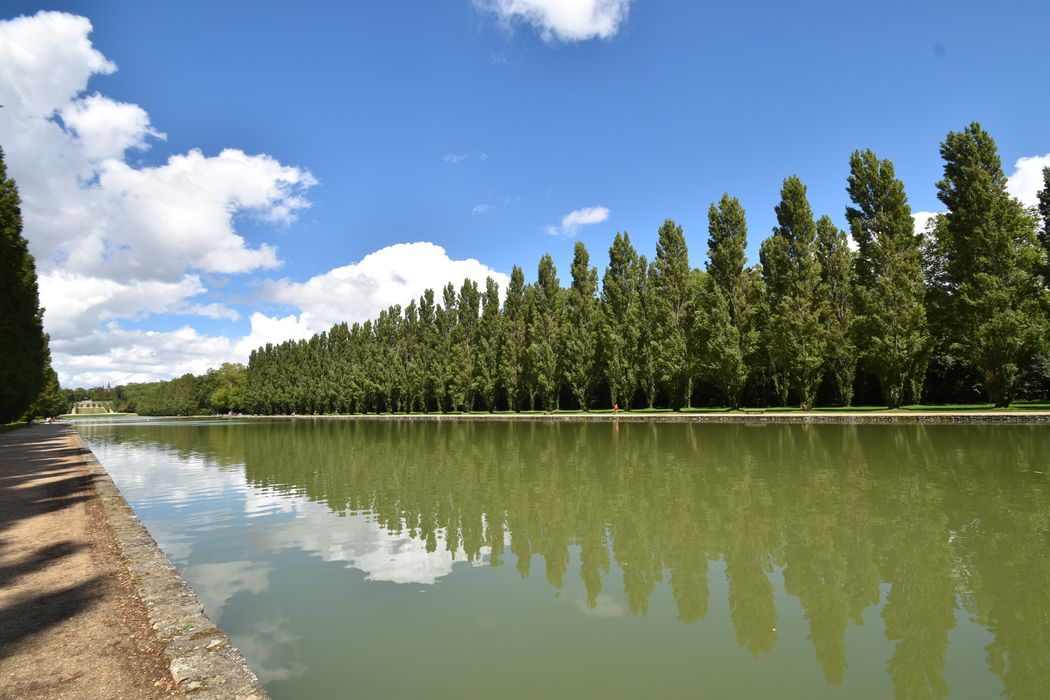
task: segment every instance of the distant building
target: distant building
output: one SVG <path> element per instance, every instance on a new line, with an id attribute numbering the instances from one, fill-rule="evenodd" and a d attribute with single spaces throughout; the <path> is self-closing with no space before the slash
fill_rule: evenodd
<path id="1" fill-rule="evenodd" d="M 86 400 L 74 403 L 72 410 L 72 414 L 95 414 L 112 413 L 114 412 L 109 402 Z"/>

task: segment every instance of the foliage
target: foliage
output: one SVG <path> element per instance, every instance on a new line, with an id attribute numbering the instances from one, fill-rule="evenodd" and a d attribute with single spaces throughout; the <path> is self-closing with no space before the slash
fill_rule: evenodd
<path id="1" fill-rule="evenodd" d="M 626 231 L 615 234 L 601 280 L 582 241 L 575 245 L 569 288 L 562 288 L 551 255 L 540 258 L 535 283 L 527 284 L 521 267 L 513 267 L 503 302 L 494 279 L 428 290 L 405 306 L 393 305 L 365 322 L 341 323 L 308 339 L 265 345 L 252 352 L 247 367 L 227 364 L 200 377 L 186 375 L 170 381 L 61 392 L 66 403 L 85 398 L 114 401 L 114 407 L 151 415 L 249 411 L 262 414 L 560 409 L 563 402 L 583 410 L 638 407 L 681 409 L 698 395 L 704 405 L 786 405 L 792 397 L 803 408 L 814 406 L 822 383 L 835 394 L 819 394 L 845 406 L 868 402 L 876 380 L 886 406 L 926 397 L 938 402 L 973 401 L 977 385 L 999 406 L 1015 397 L 1042 398 L 1050 389 L 1050 348 L 1046 347 L 1047 276 L 1047 228 L 1050 224 L 1050 168 L 1037 207 L 1029 211 L 1008 195 L 994 142 L 976 123 L 963 132 L 950 134 L 942 146 L 946 175 L 937 187 L 948 212 L 934 218 L 925 235 L 916 235 L 904 187 L 890 163 L 867 150 L 851 154 L 846 217 L 857 251 L 827 215 L 815 222 L 805 187 L 796 176 L 784 180 L 772 235 L 760 244 L 760 265 L 746 268 L 747 223 L 741 202 L 725 193 L 708 211 L 708 261 L 704 270 L 690 267 L 685 231 L 670 218 L 659 228 L 654 258 L 639 255 Z M 16 190 L 3 180 L 5 262 L 25 276 L 33 264 L 20 238 Z M 31 335 L 9 332 L 10 345 L 43 351 L 45 345 L 20 342 Z M 34 287 L 22 306 L 40 327 Z M 0 368 L 11 374 L 15 355 Z"/>
<path id="2" fill-rule="evenodd" d="M 945 271 L 941 307 L 946 314 L 942 327 L 954 351 L 977 372 L 986 395 L 997 406 L 1009 405 L 1025 366 L 1033 361 L 1045 340 L 1044 291 L 1035 274 L 1041 257 L 1036 240 L 1036 223 L 1031 213 L 1007 193 L 1005 178 L 994 139 L 975 122 L 960 132 L 950 132 L 941 147 L 945 177 L 937 183 L 938 197 L 948 209 L 936 227 L 936 246 Z"/>
<path id="3" fill-rule="evenodd" d="M 796 176 L 785 179 L 781 192 L 781 201 L 776 207 L 778 226 L 774 227 L 773 235 L 762 243 L 760 251 L 763 278 L 767 288 L 767 304 L 764 340 L 771 376 L 782 406 L 787 404 L 790 390 L 796 391 L 801 408 L 809 408 L 814 404 L 824 358 L 826 336 L 821 320 L 824 314 L 823 301 L 819 293 L 821 281 L 821 268 L 815 254 L 816 228 L 806 194 L 806 188 Z"/>
<path id="4" fill-rule="evenodd" d="M 692 329 L 692 308 L 693 304 L 692 279 L 688 258 L 688 251 L 682 227 L 668 218 L 659 230 L 655 256 L 650 271 L 651 292 L 650 323 L 654 353 L 654 361 L 659 383 L 664 389 L 670 405 L 675 411 L 689 403 L 694 373 L 687 345 Z"/>
<path id="5" fill-rule="evenodd" d="M 48 343 L 42 324 L 43 311 L 39 303 L 35 262 L 22 235 L 22 222 L 18 189 L 13 179 L 8 178 L 2 150 L 0 148 L 0 291 L 0 336 L 3 340 L 3 352 L 0 356 L 0 425 L 21 418 L 31 407 L 44 387 L 50 369 Z"/>
<path id="6" fill-rule="evenodd" d="M 571 269 L 572 281 L 567 298 L 563 356 L 566 360 L 563 364 L 566 381 L 582 411 L 588 410 L 596 376 L 596 350 L 598 335 L 597 269 L 590 266 L 589 255 L 583 242 L 576 242 L 574 249 L 574 258 Z"/>
<path id="7" fill-rule="evenodd" d="M 817 222 L 816 256 L 821 266 L 821 282 L 819 294 L 824 300 L 822 324 L 826 333 L 826 352 L 825 369 L 832 375 L 839 403 L 844 406 L 851 406 L 853 397 L 858 354 L 854 334 L 856 319 L 854 307 L 854 255 L 850 250 L 847 235 L 835 226 L 830 217 L 824 215 Z"/>
<path id="8" fill-rule="evenodd" d="M 712 204 L 708 211 L 709 226 L 707 275 L 699 289 L 699 301 L 695 310 L 694 335 L 698 336 L 699 374 L 721 390 L 729 406 L 734 409 L 739 408 L 756 344 L 755 313 L 750 275 L 744 266 L 747 232 L 745 213 L 737 198 L 724 194 L 718 205 Z"/>
<path id="9" fill-rule="evenodd" d="M 892 409 L 902 404 L 909 393 L 916 401 L 925 375 L 930 348 L 924 300 L 925 292 L 920 252 L 920 238 L 914 234 L 914 224 L 902 181 L 895 177 L 892 162 L 879 160 L 871 150 L 854 152 L 850 159 L 850 173 L 847 189 L 854 205 L 845 209 L 852 235 L 858 246 L 856 292 L 858 345 L 864 349 L 863 358 L 866 367 L 877 376 L 884 400 Z"/>
<path id="10" fill-rule="evenodd" d="M 639 284 L 641 261 L 630 240 L 629 234 L 617 232 L 609 252 L 609 263 L 603 276 L 600 300 L 602 339 L 599 348 L 603 376 L 610 393 L 609 405 L 630 409 L 637 388 L 638 376 L 636 364 L 637 350 L 640 344 L 641 304 Z"/>

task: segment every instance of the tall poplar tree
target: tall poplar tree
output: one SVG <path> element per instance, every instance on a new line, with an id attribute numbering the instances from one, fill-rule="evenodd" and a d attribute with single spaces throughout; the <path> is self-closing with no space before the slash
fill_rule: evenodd
<path id="1" fill-rule="evenodd" d="M 655 345 L 655 359 L 659 382 L 664 388 L 671 406 L 676 411 L 688 403 L 692 385 L 692 371 L 688 348 L 688 339 L 691 333 L 693 296 L 691 292 L 691 272 L 683 229 L 672 220 L 667 218 L 659 230 L 655 257 L 652 264 L 653 334 Z"/>
<path id="2" fill-rule="evenodd" d="M 800 406 L 804 409 L 812 407 L 820 380 L 820 371 L 824 362 L 825 334 L 822 324 L 823 309 L 819 291 L 821 277 L 820 264 L 815 255 L 816 228 L 804 185 L 796 176 L 785 178 L 781 193 L 781 200 L 775 208 L 778 224 L 773 230 L 773 235 L 762 242 L 760 250 L 763 276 L 767 291 L 768 316 L 764 341 L 768 355 L 769 367 L 774 386 L 782 404 L 786 404 L 789 392 L 792 388 L 798 392 Z"/>
<path id="3" fill-rule="evenodd" d="M 488 411 L 493 412 L 496 406 L 497 392 L 499 381 L 499 359 L 501 324 L 498 284 L 488 276 L 481 302 L 481 316 L 479 324 L 477 365 L 477 388 Z"/>
<path id="4" fill-rule="evenodd" d="M 597 269 L 590 266 L 589 254 L 583 242 L 577 241 L 574 247 L 574 257 L 571 269 L 572 282 L 567 297 L 566 311 L 567 315 L 564 337 L 563 356 L 563 367 L 566 381 L 582 411 L 589 410 L 596 373 L 595 369 L 599 319 L 596 293 L 597 285 Z"/>
<path id="5" fill-rule="evenodd" d="M 538 380 L 539 375 L 538 360 L 538 353 L 534 352 L 534 347 L 543 328 L 539 321 L 540 315 L 540 294 L 535 284 L 529 284 L 524 287 L 523 302 L 523 315 L 525 323 L 525 340 L 522 352 L 522 392 L 528 399 L 527 404 L 530 411 L 536 409 L 536 397 L 540 390 Z"/>
<path id="6" fill-rule="evenodd" d="M 659 309 L 659 305 L 655 295 L 654 274 L 646 256 L 641 255 L 637 268 L 637 284 L 640 311 L 638 343 L 635 359 L 638 381 L 648 408 L 654 408 L 659 386 L 658 341 L 656 330 L 657 326 L 656 317 Z"/>
<path id="7" fill-rule="evenodd" d="M 521 411 L 521 391 L 522 387 L 527 334 L 524 301 L 525 283 L 522 269 L 515 265 L 512 270 L 502 313 L 500 333 L 500 382 L 505 393 L 508 410 Z"/>
<path id="8" fill-rule="evenodd" d="M 453 404 L 456 410 L 472 411 L 476 390 L 476 369 L 480 299 L 478 284 L 467 277 L 462 283 L 457 300 L 457 323 L 454 331 L 453 364 Z"/>
<path id="9" fill-rule="evenodd" d="M 402 349 L 401 358 L 404 368 L 403 375 L 404 379 L 403 398 L 406 412 L 410 413 L 423 404 L 424 388 L 424 376 L 422 368 L 422 358 L 424 353 L 420 343 L 421 337 L 420 333 L 419 310 L 416 300 L 413 299 L 404 310 L 404 318 L 400 328 L 401 336 L 400 340 Z"/>
<path id="10" fill-rule="evenodd" d="M 540 259 L 536 285 L 536 302 L 535 315 L 532 321 L 530 353 L 538 391 L 543 401 L 545 411 L 558 410 L 562 373 L 561 341 L 564 322 L 564 299 L 553 261 L 548 253 Z"/>
<path id="11" fill-rule="evenodd" d="M 826 366 L 833 378 L 839 402 L 844 406 L 852 406 L 858 354 L 855 340 L 854 281 L 854 255 L 850 249 L 847 234 L 839 230 L 828 216 L 824 215 L 817 222 L 816 255 L 821 267 L 821 284 L 819 294 L 825 300 L 823 322 L 826 333 Z"/>
<path id="12" fill-rule="evenodd" d="M 40 393 L 45 381 L 45 369 L 49 367 L 48 339 L 43 330 L 42 318 L 43 310 L 40 306 L 34 257 L 29 253 L 27 241 L 22 235 L 22 222 L 17 184 L 7 174 L 2 149 L 0 149 L 0 291 L 0 335 L 3 351 L 0 355 L 0 424 L 17 420 L 29 409 Z"/>
<path id="13" fill-rule="evenodd" d="M 937 244 L 944 261 L 950 319 L 949 333 L 963 360 L 978 372 L 988 399 L 999 407 L 1010 405 L 1020 373 L 1043 342 L 1046 326 L 1041 305 L 1043 290 L 1034 273 L 1040 256 L 1034 217 L 1006 191 L 1006 182 L 995 141 L 976 121 L 960 132 L 949 132 L 940 149 L 944 163 L 944 178 L 937 183 L 938 197 L 947 208 L 936 229 Z"/>
<path id="14" fill-rule="evenodd" d="M 617 232 L 609 252 L 609 263 L 604 272 L 600 298 L 601 336 L 599 344 L 602 372 L 610 393 L 610 404 L 629 409 L 637 387 L 637 376 L 635 359 L 639 341 L 640 306 L 637 287 L 639 259 L 627 233 Z"/>
<path id="15" fill-rule="evenodd" d="M 419 368 L 422 385 L 422 401 L 423 411 L 427 412 L 432 401 L 436 400 L 436 392 L 437 378 L 435 368 L 437 349 L 436 309 L 433 289 L 427 288 L 420 297 L 419 304 L 417 332 L 419 340 L 418 345 L 420 349 Z"/>
<path id="16" fill-rule="evenodd" d="M 1038 194 L 1038 202 L 1037 209 L 1042 220 L 1042 228 L 1039 235 L 1039 239 L 1043 248 L 1043 268 L 1044 286 L 1050 289 L 1050 167 L 1043 167 L 1043 188 Z"/>
<path id="17" fill-rule="evenodd" d="M 892 163 L 888 160 L 879 160 L 871 150 L 855 151 L 851 156 L 847 190 L 853 203 L 845 210 L 852 236 L 858 247 L 856 262 L 857 277 L 858 343 L 865 367 L 877 377 L 884 401 L 892 408 L 899 406 L 910 389 L 912 401 L 918 401 L 929 357 L 930 344 L 925 305 L 925 292 L 920 251 L 922 237 L 915 234 L 913 219 L 902 182 L 895 177 Z"/>
<path id="18" fill-rule="evenodd" d="M 725 193 L 717 205 L 711 204 L 708 212 L 709 226 L 707 274 L 695 314 L 696 320 L 694 334 L 698 336 L 700 373 L 721 391 L 732 409 L 739 408 L 756 340 L 753 318 L 754 312 L 749 295 L 750 281 L 745 266 L 747 227 L 744 209 L 736 198 Z"/>
<path id="19" fill-rule="evenodd" d="M 442 302 L 435 311 L 435 348 L 432 369 L 434 377 L 435 399 L 439 413 L 449 410 L 454 368 L 455 335 L 457 324 L 458 310 L 456 292 L 452 283 L 448 283 L 442 290 Z"/>

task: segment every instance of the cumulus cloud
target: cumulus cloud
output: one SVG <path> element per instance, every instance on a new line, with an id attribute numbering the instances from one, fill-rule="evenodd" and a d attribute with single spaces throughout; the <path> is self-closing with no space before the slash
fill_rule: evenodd
<path id="1" fill-rule="evenodd" d="M 925 233 L 930 221 L 943 212 L 918 211 L 920 212 L 913 212 L 912 216 L 914 223 L 914 232 L 921 235 Z"/>
<path id="2" fill-rule="evenodd" d="M 127 333 L 114 324 L 120 319 L 140 319 L 157 314 L 178 314 L 236 321 L 238 312 L 220 303 L 200 303 L 196 298 L 208 291 L 202 279 L 203 273 L 234 274 L 281 266 L 276 247 L 265 243 L 249 245 L 234 223 L 244 216 L 287 225 L 308 205 L 305 192 L 317 182 L 307 170 L 282 164 L 266 154 L 251 155 L 231 148 L 209 156 L 198 150 L 172 155 L 157 166 L 139 167 L 127 161 L 129 151 L 143 150 L 166 135 L 154 127 L 145 108 L 86 91 L 92 76 L 112 73 L 118 68 L 90 43 L 91 23 L 85 18 L 59 12 L 42 13 L 0 22 L 0 137 L 10 174 L 19 183 L 25 235 L 37 260 L 45 324 L 55 346 L 54 363 L 64 381 L 116 380 L 117 375 L 154 378 L 203 369 L 225 359 L 236 344 L 224 337 L 204 337 L 189 328 L 172 333 Z M 85 343 L 106 346 L 131 343 L 125 350 L 77 355 L 73 350 Z M 186 353 L 177 360 L 174 350 Z"/>
<path id="3" fill-rule="evenodd" d="M 558 235 L 570 237 L 576 235 L 582 226 L 597 224 L 607 220 L 610 211 L 605 207 L 597 206 L 574 210 L 565 215 L 562 219 L 559 226 L 548 226 L 548 234 L 553 235 Z"/>
<path id="4" fill-rule="evenodd" d="M 1019 158 L 1015 161 L 1014 172 L 1008 175 L 1007 182 L 1007 192 L 1027 207 L 1035 206 L 1038 202 L 1038 194 L 1044 186 L 1042 170 L 1046 167 L 1050 167 L 1050 153 L 1044 155 L 1028 156 Z M 913 213 L 916 234 L 924 234 L 931 219 L 945 212 L 918 211 Z"/>
<path id="5" fill-rule="evenodd" d="M 237 320 L 240 316 L 235 310 L 218 303 L 204 304 L 193 303 L 189 299 L 204 292 L 205 288 L 198 275 L 185 275 L 176 281 L 148 280 L 117 281 L 64 270 L 54 270 L 39 276 L 41 304 L 46 310 L 49 331 L 53 340 L 82 337 L 99 328 L 100 324 L 122 318 L 141 318 L 153 314 L 175 314 L 199 316 L 220 319 Z"/>
<path id="6" fill-rule="evenodd" d="M 493 205 L 486 203 L 481 203 L 473 207 L 471 211 L 472 215 L 479 215 L 487 213 L 493 209 Z"/>
<path id="7" fill-rule="evenodd" d="M 156 130 L 151 126 L 148 113 L 137 105 L 115 101 L 96 93 L 92 95 L 66 103 L 59 111 L 63 123 L 79 140 L 84 157 L 91 161 L 100 161 L 112 158 L 122 159 L 129 148 L 144 150 L 149 147 L 147 138 L 165 139 L 166 135 Z"/>
<path id="8" fill-rule="evenodd" d="M 266 300 L 295 307 L 301 310 L 299 322 L 316 331 L 323 330 L 342 321 L 362 321 L 377 316 L 380 311 L 394 304 L 404 305 L 421 295 L 425 289 L 431 288 L 440 296 L 440 289 L 450 282 L 458 287 L 466 277 L 483 285 L 486 277 L 492 277 L 504 290 L 509 281 L 508 276 L 492 269 L 475 259 L 453 260 L 441 246 L 426 241 L 391 245 L 368 255 L 358 262 L 337 268 L 301 283 L 285 279 L 264 283 L 260 296 Z"/>
<path id="9" fill-rule="evenodd" d="M 247 362 L 252 351 L 266 344 L 307 338 L 316 331 L 293 314 L 281 317 L 255 312 L 249 317 L 250 329 L 248 334 L 240 338 L 202 333 L 188 325 L 169 331 L 137 330 L 122 329 L 114 320 L 101 327 L 52 339 L 51 344 L 53 363 L 63 386 L 93 386 L 169 379 L 186 373 L 201 374 L 226 362 Z M 220 305 L 194 305 L 176 312 L 204 316 L 226 318 L 237 312 Z"/>
<path id="10" fill-rule="evenodd" d="M 1015 163 L 1015 169 L 1013 174 L 1009 176 L 1007 189 L 1011 196 L 1015 197 L 1026 206 L 1035 206 L 1038 202 L 1037 196 L 1044 186 L 1042 170 L 1050 165 L 1050 153 L 1040 156 L 1021 157 Z"/>
<path id="11" fill-rule="evenodd" d="M 483 9 L 492 13 L 506 26 L 519 22 L 531 26 L 544 41 L 578 42 L 596 38 L 607 39 L 617 34 L 621 25 L 627 18 L 632 0 L 476 0 L 476 4 Z"/>

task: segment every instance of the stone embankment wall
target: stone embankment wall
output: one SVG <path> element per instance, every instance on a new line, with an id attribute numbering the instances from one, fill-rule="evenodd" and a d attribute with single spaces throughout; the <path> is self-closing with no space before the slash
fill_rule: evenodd
<path id="1" fill-rule="evenodd" d="M 228 638 L 205 614 L 201 603 L 135 515 L 103 467 L 78 435 L 71 430 L 71 441 L 80 450 L 89 469 L 108 521 L 147 609 L 151 624 L 168 657 L 170 671 L 176 686 L 188 697 L 213 700 L 266 700 L 269 696 L 238 650 L 233 647 Z"/>

